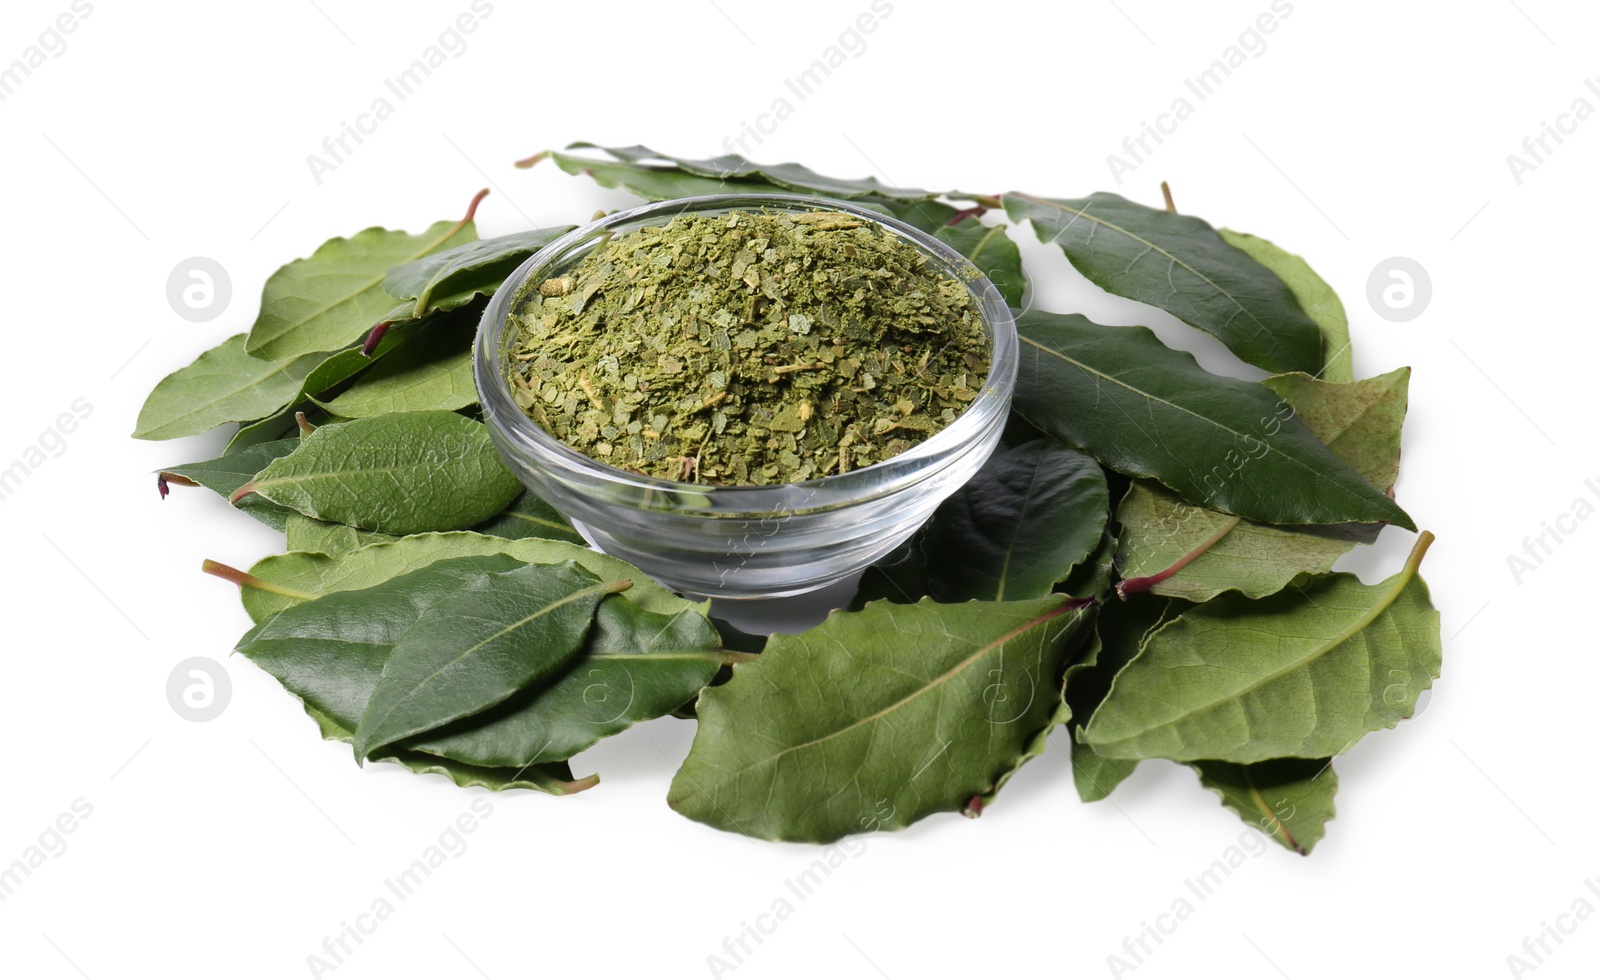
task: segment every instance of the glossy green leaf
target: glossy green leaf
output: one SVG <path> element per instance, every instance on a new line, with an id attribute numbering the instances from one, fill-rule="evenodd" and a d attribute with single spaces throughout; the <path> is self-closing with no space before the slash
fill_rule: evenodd
<path id="1" fill-rule="evenodd" d="M 418 330 L 417 335 L 400 349 L 374 363 L 349 387 L 331 399 L 317 401 L 326 411 L 345 418 L 362 418 L 379 414 L 436 410 L 453 411 L 475 404 L 478 400 L 473 374 L 472 347 L 478 324 L 475 315 L 448 315 L 435 318 Z"/>
<path id="2" fill-rule="evenodd" d="M 900 828 L 934 812 L 960 809 L 991 791 L 1057 715 L 1056 679 L 1082 612 L 1072 603 L 1050 598 L 1025 602 L 899 605 L 875 602 L 859 613 L 836 612 L 821 625 L 798 635 L 775 635 L 759 658 L 736 666 L 728 683 L 705 690 L 698 703 L 699 726 L 691 752 L 670 787 L 669 804 L 693 820 L 760 838 L 824 843 L 863 830 Z"/>
<path id="3" fill-rule="evenodd" d="M 1135 659 L 1122 670 L 1083 733 L 1085 741 L 1101 754 L 1122 758 L 1162 758 L 1252 763 L 1281 757 L 1318 758 L 1340 754 L 1366 733 L 1394 726 L 1412 713 L 1417 698 L 1440 673 L 1439 617 L 1416 570 L 1433 536 L 1424 532 L 1402 572 L 1373 587 L 1348 574 L 1327 575 L 1260 600 L 1228 594 L 1186 611 L 1149 635 Z"/>
<path id="4" fill-rule="evenodd" d="M 671 157 L 643 146 L 604 147 L 580 141 L 569 145 L 568 150 L 594 149 L 608 154 L 613 160 L 549 150 L 547 155 L 562 169 L 572 175 L 587 174 L 606 187 L 620 187 L 652 200 L 707 194 L 725 194 L 743 191 L 809 194 L 845 200 L 874 197 L 898 201 L 924 201 L 938 196 L 937 192 L 887 186 L 875 178 L 841 179 L 823 176 L 799 164 L 758 165 L 734 153 L 700 160 Z"/>
<path id="5" fill-rule="evenodd" d="M 1290 288 L 1275 274 L 1226 242 L 1202 219 L 1144 206 L 1104 191 L 1086 198 L 1054 200 L 1013 192 L 1002 199 L 1012 221 L 1030 220 L 1041 242 L 1058 245 L 1083 276 L 1112 293 L 1165 310 L 1183 321 L 1215 336 L 1244 361 L 1272 372 L 1317 371 L 1322 367 L 1322 338 L 1317 324 L 1303 311 Z"/>
<path id="6" fill-rule="evenodd" d="M 934 232 L 934 236 L 959 251 L 991 280 L 1007 303 L 1018 307 L 1022 302 L 1026 284 L 1019 247 L 1007 234 L 1005 225 L 987 225 L 975 218 L 969 217 L 952 226 L 944 226 Z"/>
<path id="7" fill-rule="evenodd" d="M 263 360 L 245 353 L 245 335 L 239 334 L 200 355 L 195 361 L 164 378 L 152 391 L 141 409 L 134 433 L 134 438 L 157 440 L 197 435 L 228 422 L 249 421 L 272 415 L 291 402 L 304 379 L 320 361 L 319 356 L 292 356 L 277 360 Z"/>
<path id="8" fill-rule="evenodd" d="M 1109 515 L 1105 476 L 1096 460 L 1046 437 L 1012 449 L 998 449 L 971 481 L 942 503 L 926 527 L 923 546 L 930 574 L 929 593 L 941 602 L 960 602 L 969 599 L 1005 600 L 1030 599 L 1048 595 L 1099 543 Z"/>
<path id="9" fill-rule="evenodd" d="M 438 774 L 447 777 L 457 786 L 465 788 L 481 788 L 496 792 L 512 789 L 528 789 L 558 796 L 569 795 L 591 788 L 599 782 L 598 774 L 574 779 L 569 763 L 559 762 L 509 769 L 491 769 L 469 765 L 420 753 L 389 748 L 380 751 L 376 757 L 368 761 L 394 763 L 418 774 Z M 324 739 L 351 742 L 353 733 L 306 704 L 305 710 L 318 725 Z"/>
<path id="10" fill-rule="evenodd" d="M 408 744 L 410 749 L 486 767 L 512 767 L 565 759 L 638 722 L 666 715 L 693 699 L 724 663 L 717 632 L 705 617 L 687 608 L 671 616 L 639 609 L 620 594 L 605 598 L 596 613 L 593 631 L 582 652 L 552 681 L 522 692 L 488 712 L 469 717 L 450 730 L 432 733 Z"/>
<path id="11" fill-rule="evenodd" d="M 525 490 L 499 513 L 488 521 L 473 528 L 477 533 L 513 539 L 528 538 L 545 538 L 566 541 L 576 544 L 584 544 L 583 539 L 563 516 L 531 491 Z"/>
<path id="12" fill-rule="evenodd" d="M 568 225 L 520 232 L 471 242 L 389 268 L 382 284 L 383 291 L 396 299 L 415 301 L 410 315 L 419 315 L 435 306 L 435 298 L 457 302 L 469 296 L 492 294 L 523 261 L 542 248 L 576 227 Z"/>
<path id="13" fill-rule="evenodd" d="M 1278 276 L 1290 289 L 1299 305 L 1318 326 L 1322 337 L 1322 368 L 1315 374 L 1320 380 L 1337 383 L 1354 381 L 1353 354 L 1346 313 L 1335 291 L 1311 269 L 1304 259 L 1280 248 L 1269 241 L 1253 235 L 1218 228 L 1218 233 L 1225 242 L 1243 252 Z"/>
<path id="14" fill-rule="evenodd" d="M 1234 811 L 1246 822 L 1288 849 L 1305 856 L 1324 835 L 1327 821 L 1333 818 L 1337 779 L 1329 759 L 1308 759 L 1291 758 L 1264 761 L 1248 765 L 1211 761 L 1202 761 L 1191 764 L 1202 784 L 1220 797 L 1224 806 Z"/>
<path id="15" fill-rule="evenodd" d="M 1339 557 L 1371 536 L 1371 528 L 1334 526 L 1286 527 L 1260 523 L 1188 504 L 1163 488 L 1137 480 L 1119 505 L 1117 518 L 1122 530 L 1118 564 L 1124 579 L 1118 589 L 1124 594 L 1147 590 L 1200 602 L 1231 589 L 1256 598 L 1281 590 L 1299 574 L 1327 572 Z M 1402 425 L 1407 406 L 1409 367 L 1360 382 L 1337 384 L 1318 381 L 1301 374 L 1278 376 L 1264 382 L 1293 408 L 1301 423 L 1381 492 L 1390 490 L 1398 474 Z"/>
<path id="16" fill-rule="evenodd" d="M 315 552 L 327 555 L 336 555 L 369 545 L 400 540 L 396 536 L 363 530 L 349 525 L 313 519 L 293 511 L 287 511 L 284 529 L 286 536 L 286 546 L 289 551 Z"/>
<path id="17" fill-rule="evenodd" d="M 251 574 L 276 588 L 296 594 L 318 596 L 336 592 L 367 588 L 447 558 L 483 555 L 508 555 L 524 563 L 551 564 L 574 561 L 605 582 L 630 577 L 635 584 L 628 594 L 629 601 L 646 610 L 672 615 L 686 608 L 704 612 L 706 605 L 688 602 L 647 578 L 630 564 L 592 550 L 560 540 L 530 538 L 515 540 L 468 531 L 412 535 L 390 543 L 373 545 L 334 556 L 294 552 L 264 558 L 249 569 Z M 243 605 L 256 623 L 302 600 L 286 595 L 249 587 L 241 589 Z"/>
<path id="18" fill-rule="evenodd" d="M 425 611 L 395 644 L 359 723 L 353 745 L 359 759 L 386 745 L 394 744 L 498 705 L 533 683 L 552 679 L 582 650 L 601 598 L 630 587 L 631 581 L 600 582 L 588 571 L 571 562 L 560 565 L 531 565 L 474 579 Z"/>
<path id="19" fill-rule="evenodd" d="M 188 481 L 208 488 L 225 498 L 230 497 L 236 490 L 273 461 L 294 451 L 299 445 L 298 437 L 255 444 L 212 460 L 167 467 L 158 473 L 158 480 L 164 485 Z M 285 531 L 287 515 L 295 512 L 262 498 L 249 497 L 239 500 L 237 507 L 276 530 Z"/>
<path id="20" fill-rule="evenodd" d="M 1167 348 L 1145 327 L 1104 327 L 1077 315 L 1053 314 L 1035 310 L 1020 315 L 1021 360 L 1013 408 L 1036 427 L 1072 446 L 1086 450 L 1110 468 L 1127 475 L 1153 478 L 1179 493 L 1187 501 L 1267 523 L 1314 524 L 1387 522 L 1415 529 L 1406 513 L 1312 435 L 1277 394 L 1262 384 L 1213 376 L 1201 369 L 1190 355 Z"/>
<path id="21" fill-rule="evenodd" d="M 445 410 L 389 414 L 322 426 L 304 438 L 295 452 L 272 462 L 234 495 L 252 493 L 312 517 L 396 535 L 467 528 L 492 518 L 523 490 L 521 485 L 502 463 L 483 424 Z"/>
<path id="22" fill-rule="evenodd" d="M 502 554 L 445 559 L 367 588 L 333 593 L 292 606 L 259 624 L 240 639 L 235 649 L 278 680 L 289 692 L 351 732 L 360 721 L 393 648 L 427 610 L 469 584 L 496 573 L 523 567 L 517 559 Z"/>
<path id="23" fill-rule="evenodd" d="M 331 238 L 309 257 L 288 263 L 270 277 L 263 292 L 260 313 L 244 346 L 255 357 L 280 359 L 339 349 L 361 338 L 396 306 L 397 300 L 381 288 L 390 267 L 415 260 L 439 249 L 450 248 L 476 239 L 473 223 L 444 222 L 438 222 L 419 235 L 373 227 L 348 238 Z"/>

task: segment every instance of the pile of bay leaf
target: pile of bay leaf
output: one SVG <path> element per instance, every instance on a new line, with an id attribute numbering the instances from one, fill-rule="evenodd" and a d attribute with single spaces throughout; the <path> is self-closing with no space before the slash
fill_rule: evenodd
<path id="1" fill-rule="evenodd" d="M 206 570 L 237 583 L 254 626 L 235 647 L 300 699 L 326 738 L 351 742 L 357 761 L 389 761 L 468 786 L 573 794 L 599 781 L 572 773 L 570 757 L 636 722 L 673 713 L 699 726 L 667 802 L 688 818 L 759 838 L 814 842 L 903 826 L 939 810 L 978 815 L 1019 767 L 1054 744 L 1070 754 L 1076 790 L 1088 802 L 1106 797 L 1144 759 L 1181 761 L 1251 826 L 1304 854 L 1323 836 L 1337 782 L 1331 760 L 1363 736 L 1406 719 L 1440 670 L 1439 620 L 1417 568 L 1432 536 L 1422 532 L 1406 564 L 1377 586 L 1329 569 L 1388 524 L 1416 530 L 1394 499 L 1410 369 L 1355 379 L 1346 319 L 1336 294 L 1300 259 L 1261 239 L 1103 192 L 1079 199 L 930 192 L 824 177 L 798 165 L 761 166 L 733 156 L 683 161 L 648 149 L 575 146 L 533 157 L 653 201 L 712 193 L 797 193 L 852 201 L 904 219 L 967 255 L 1020 311 L 1021 363 L 1013 416 L 997 454 L 903 547 L 864 574 L 852 605 L 802 634 L 755 637 L 709 619 L 709 606 L 672 594 L 627 564 L 588 549 L 559 513 L 525 491 L 500 462 L 480 417 L 470 347 L 486 299 L 521 262 L 568 227 L 477 240 L 472 214 L 414 235 L 375 227 L 329 241 L 268 279 L 256 323 L 161 381 L 142 408 L 135 436 L 168 440 L 239 423 L 222 457 L 162 469 L 158 487 L 205 486 L 286 536 L 286 550 L 243 571 L 209 562 Z M 990 211 L 1027 225 L 1093 283 L 1212 334 L 1242 361 L 1271 374 L 1260 383 L 1212 375 L 1142 326 L 1102 326 L 1077 315 L 1028 308 L 1020 250 Z"/>

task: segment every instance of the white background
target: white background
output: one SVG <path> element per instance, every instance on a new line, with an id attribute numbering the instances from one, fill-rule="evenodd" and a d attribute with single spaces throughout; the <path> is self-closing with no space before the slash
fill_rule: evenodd
<path id="1" fill-rule="evenodd" d="M 80 797 L 93 812 L 0 907 L 0 954 L 7 977 L 306 977 L 308 960 L 481 795 L 494 809 L 453 857 L 331 974 L 342 977 L 716 976 L 706 959 L 768 908 L 819 849 L 753 842 L 690 823 L 665 807 L 664 793 L 694 728 L 668 718 L 608 740 L 573 763 L 605 781 L 578 798 L 481 794 L 381 765 L 356 769 L 344 744 L 322 742 L 291 696 L 229 649 L 248 624 L 231 587 L 198 572 L 203 557 L 245 567 L 282 541 L 202 490 L 157 499 L 152 470 L 215 453 L 221 436 L 158 445 L 129 439 L 139 404 L 155 381 L 253 320 L 261 282 L 281 263 L 371 224 L 419 231 L 492 185 L 478 222 L 484 236 L 575 220 L 631 200 L 550 167 L 514 171 L 512 160 L 580 138 L 708 157 L 785 94 L 795 110 L 752 154 L 911 185 L 1071 196 L 1107 188 L 1155 204 L 1167 178 L 1182 209 L 1300 252 L 1344 295 L 1360 376 L 1414 366 L 1399 499 L 1439 539 L 1424 567 L 1446 636 L 1444 676 L 1424 713 L 1339 759 L 1338 819 L 1309 859 L 1275 849 L 1246 863 L 1131 975 L 1139 977 L 1506 977 L 1508 955 L 1571 907 L 1600 869 L 1593 833 L 1596 653 L 1591 631 L 1600 521 L 1585 522 L 1519 583 L 1506 559 L 1593 490 L 1594 237 L 1600 120 L 1586 121 L 1518 184 L 1505 159 L 1580 96 L 1599 65 L 1594 10 L 1548 0 L 1485 0 L 1457 5 L 1297 0 L 1267 44 L 1202 104 L 1184 86 L 1269 8 L 1267 2 L 896 3 L 860 52 L 801 103 L 784 86 L 869 8 L 866 0 L 815 0 L 801 8 L 737 0 L 555 5 L 497 1 L 467 44 L 319 184 L 306 161 L 469 7 L 468 2 L 95 3 L 66 44 L 0 103 L 6 339 L 0 393 L 0 466 L 18 457 L 80 396 L 94 412 L 0 508 L 5 540 L 0 865 L 17 858 Z M 1024 769 L 979 822 L 939 815 L 904 833 L 874 835 L 727 977 L 1109 976 L 1107 957 L 1168 907 L 1245 829 L 1183 767 L 1149 762 L 1106 803 L 1079 804 L 1059 746 Z M 1061 258 L 1025 244 L 1043 305 L 1118 323 L 1148 322 L 1222 371 L 1228 358 L 1156 312 L 1096 297 Z M 232 275 L 232 305 L 215 321 L 187 323 L 167 307 L 166 277 L 189 256 L 213 257 Z M 167 673 L 189 656 L 215 657 L 232 677 L 232 703 L 210 723 L 186 722 L 166 702 Z M 1392 255 L 1416 259 L 1432 274 L 1432 305 L 1411 322 L 1389 323 L 1367 303 L 1368 273 Z M 1119 186 L 1105 158 L 1182 95 L 1194 114 Z M 21 54 L 69 3 L 10 0 L 0 12 L 0 65 Z M 1539 979 L 1596 975 L 1599 917 L 1582 920 L 1536 971 Z M 1398 568 L 1413 536 L 1394 528 L 1349 567 L 1373 582 Z"/>

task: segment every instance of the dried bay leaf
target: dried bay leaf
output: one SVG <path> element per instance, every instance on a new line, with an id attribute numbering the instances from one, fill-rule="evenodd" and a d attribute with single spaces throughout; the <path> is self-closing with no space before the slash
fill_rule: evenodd
<path id="1" fill-rule="evenodd" d="M 1122 532 L 1117 564 L 1125 580 L 1117 587 L 1123 595 L 1145 590 L 1201 602 L 1230 589 L 1258 598 L 1286 587 L 1298 574 L 1326 572 L 1340 556 L 1371 537 L 1371 528 L 1332 526 L 1291 527 L 1260 523 L 1185 503 L 1171 492 L 1145 481 L 1135 481 L 1116 513 Z M 1401 429 L 1408 402 L 1409 367 L 1364 381 L 1337 384 L 1319 381 L 1300 374 L 1268 378 L 1265 384 L 1284 398 L 1311 432 L 1380 491 L 1389 491 L 1398 475 Z"/>
<path id="2" fill-rule="evenodd" d="M 357 727 L 353 745 L 358 759 L 368 758 L 377 749 L 433 730 L 499 704 L 534 682 L 550 679 L 581 651 L 601 599 L 632 586 L 628 579 L 602 583 L 583 567 L 569 561 L 560 565 L 529 565 L 476 578 L 424 611 L 394 645 Z"/>
<path id="3" fill-rule="evenodd" d="M 1108 518 L 1108 497 L 1104 473 L 1093 458 L 1046 437 L 1014 448 L 999 448 L 972 480 L 942 503 L 926 527 L 923 548 L 930 574 L 929 593 L 940 602 L 960 602 L 968 599 L 1009 600 L 1038 598 L 1049 594 L 1099 543 Z"/>
<path id="4" fill-rule="evenodd" d="M 1323 444 L 1300 422 L 1277 394 L 1262 384 L 1219 377 L 1202 370 L 1190 355 L 1167 348 L 1145 327 L 1104 327 L 1081 317 L 1033 310 L 1017 318 L 1022 351 L 1013 409 L 1042 431 L 1095 456 L 1108 467 L 1129 476 L 1155 478 L 1190 502 L 1260 521 L 1281 524 L 1392 523 L 1414 530 L 1408 514 Z"/>
<path id="5" fill-rule="evenodd" d="M 295 452 L 274 461 L 233 494 L 236 501 L 252 493 L 308 516 L 395 535 L 463 529 L 490 519 L 523 490 L 521 485 L 502 463 L 483 424 L 445 410 L 388 414 L 321 426 L 303 439 Z"/>
<path id="6" fill-rule="evenodd" d="M 1135 659 L 1122 670 L 1083 732 L 1084 741 L 1101 754 L 1124 759 L 1158 758 L 1253 763 L 1281 757 L 1320 758 L 1340 754 L 1366 733 L 1393 726 L 1410 715 L 1421 692 L 1440 674 L 1439 618 L 1417 569 L 1433 536 L 1424 531 L 1402 571 L 1379 585 L 1369 587 L 1350 574 L 1328 574 L 1259 600 L 1228 594 L 1186 611 L 1149 634 Z"/>
<path id="7" fill-rule="evenodd" d="M 1224 240 L 1209 224 L 1198 218 L 1143 206 L 1112 193 L 1099 192 L 1083 199 L 1049 199 L 1013 192 L 1001 198 L 1012 221 L 1030 220 L 1040 241 L 1060 247 L 1074 267 L 1093 283 L 1114 294 L 1163 309 L 1188 324 L 1214 335 L 1243 360 L 1271 372 L 1317 371 L 1323 366 L 1321 330 L 1300 306 L 1293 292 L 1276 274 Z"/>
<path id="8" fill-rule="evenodd" d="M 835 613 L 821 625 L 798 635 L 775 635 L 755 661 L 736 665 L 728 683 L 705 690 L 698 703 L 699 726 L 693 745 L 669 792 L 669 805 L 698 822 L 760 838 L 821 843 L 864 830 L 901 828 L 936 811 L 964 809 L 971 799 L 989 794 L 1057 717 L 1057 682 L 1069 641 L 1084 616 L 1076 603 L 1056 597 L 1020 602 L 973 602 L 960 605 L 871 603 L 860 613 Z"/>

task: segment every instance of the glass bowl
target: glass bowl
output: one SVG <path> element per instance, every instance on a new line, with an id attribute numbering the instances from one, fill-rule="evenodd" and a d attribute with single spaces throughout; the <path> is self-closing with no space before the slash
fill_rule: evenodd
<path id="1" fill-rule="evenodd" d="M 964 257 L 945 244 L 897 219 L 848 203 L 799 195 L 711 195 L 659 202 L 616 213 L 564 235 L 525 261 L 494 295 L 482 318 L 475 349 L 476 384 L 492 438 L 507 466 L 532 491 L 562 513 L 595 548 L 633 564 L 669 588 L 696 596 L 744 599 L 780 597 L 815 590 L 865 568 L 908 538 L 944 499 L 972 478 L 995 449 L 1007 418 L 1019 361 L 1015 319 L 993 284 Z M 563 444 L 526 415 L 513 399 L 506 361 L 512 308 L 527 286 L 563 274 L 610 235 L 663 224 L 684 213 L 716 215 L 735 210 L 799 213 L 833 210 L 853 215 L 889 230 L 927 255 L 936 268 L 969 286 L 992 342 L 990 374 L 979 394 L 954 421 L 905 452 L 861 469 L 798 483 L 755 486 L 716 486 L 659 479 L 614 468 Z"/>

